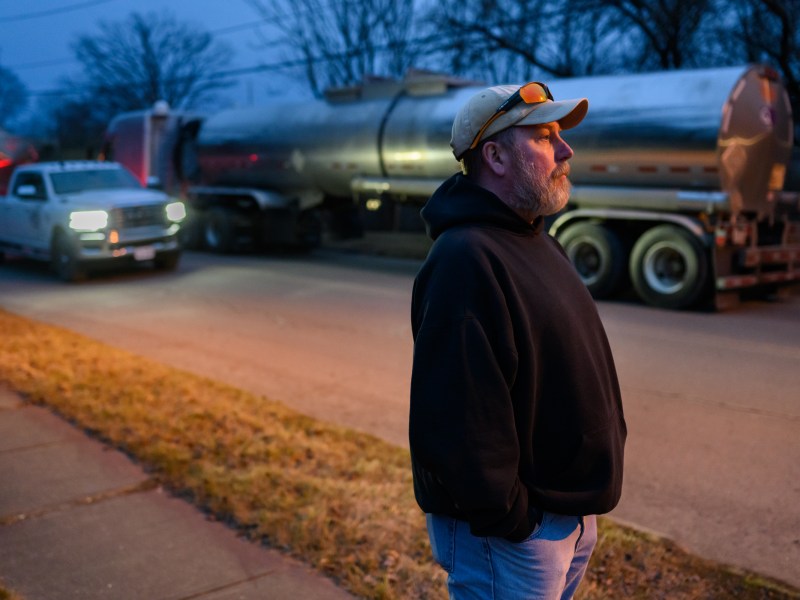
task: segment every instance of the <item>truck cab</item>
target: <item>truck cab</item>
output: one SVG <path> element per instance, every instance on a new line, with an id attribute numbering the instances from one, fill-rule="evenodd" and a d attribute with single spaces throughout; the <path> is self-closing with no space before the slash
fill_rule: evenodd
<path id="1" fill-rule="evenodd" d="M 80 280 L 92 269 L 102 264 L 116 264 L 125 261 L 153 261 L 157 267 L 171 269 L 177 266 L 181 251 L 177 235 L 186 212 L 183 204 L 158 191 L 144 189 L 130 173 L 119 164 L 93 161 L 65 161 L 17 166 L 11 177 L 7 196 L 0 196 L 0 254 L 12 253 L 50 262 L 58 275 L 66 281 Z"/>

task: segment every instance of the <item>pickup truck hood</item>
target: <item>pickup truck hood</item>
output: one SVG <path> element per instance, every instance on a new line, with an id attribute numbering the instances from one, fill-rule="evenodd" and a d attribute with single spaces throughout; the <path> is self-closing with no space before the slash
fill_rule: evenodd
<path id="1" fill-rule="evenodd" d="M 70 205 L 70 209 L 81 210 L 101 209 L 105 210 L 130 206 L 137 206 L 158 204 L 168 202 L 171 198 L 162 192 L 155 190 L 130 188 L 132 189 L 125 189 L 92 190 L 62 195 L 59 198 L 62 203 Z"/>

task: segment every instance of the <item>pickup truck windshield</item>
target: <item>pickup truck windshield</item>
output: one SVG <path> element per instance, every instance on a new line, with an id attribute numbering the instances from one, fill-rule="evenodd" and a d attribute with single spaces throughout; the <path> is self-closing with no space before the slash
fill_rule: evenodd
<path id="1" fill-rule="evenodd" d="M 86 170 L 51 173 L 50 177 L 56 194 L 65 194 L 91 190 L 137 188 L 141 187 L 136 179 L 124 169 L 98 169 L 94 170 Z"/>

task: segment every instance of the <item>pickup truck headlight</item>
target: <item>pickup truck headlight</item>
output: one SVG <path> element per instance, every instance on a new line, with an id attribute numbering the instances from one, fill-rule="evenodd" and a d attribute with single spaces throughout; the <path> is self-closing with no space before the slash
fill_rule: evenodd
<path id="1" fill-rule="evenodd" d="M 69 225 L 71 229 L 78 231 L 96 231 L 106 228 L 109 216 L 106 211 L 98 210 L 93 211 L 77 211 L 70 213 L 70 218 Z"/>
<path id="2" fill-rule="evenodd" d="M 165 208 L 167 217 L 170 221 L 175 222 L 180 222 L 186 218 L 186 209 L 184 203 L 179 201 L 171 202 L 172 203 L 167 204 Z"/>

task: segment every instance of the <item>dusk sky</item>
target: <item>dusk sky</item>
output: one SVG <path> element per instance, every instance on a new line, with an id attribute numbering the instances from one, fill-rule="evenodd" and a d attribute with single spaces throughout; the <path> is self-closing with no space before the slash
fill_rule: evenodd
<path id="1" fill-rule="evenodd" d="M 80 72 L 71 49 L 71 44 L 80 34 L 98 33 L 100 20 L 115 21 L 124 20 L 131 12 L 171 11 L 179 21 L 192 23 L 214 34 L 217 38 L 230 44 L 235 52 L 230 68 L 250 67 L 263 63 L 274 63 L 282 57 L 259 48 L 259 44 L 272 33 L 267 26 L 260 26 L 261 18 L 245 0 L 35 0 L 23 3 L 16 0 L 0 0 L 0 64 L 14 71 L 29 89 L 33 106 L 41 93 L 55 89 L 61 76 Z M 266 95 L 268 89 L 280 85 L 279 78 L 269 72 L 242 76 L 240 85 L 228 92 L 234 103 L 241 104 L 256 103 Z"/>

